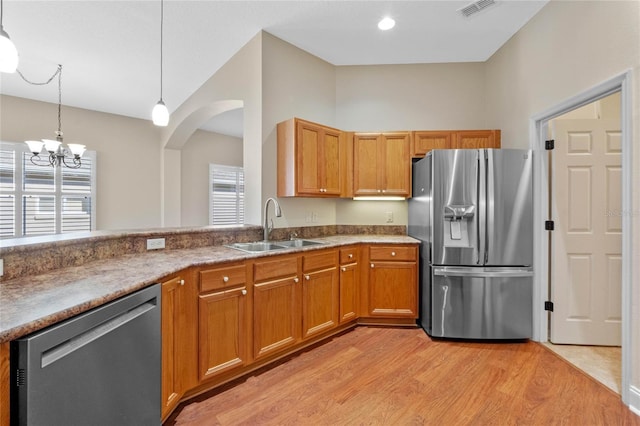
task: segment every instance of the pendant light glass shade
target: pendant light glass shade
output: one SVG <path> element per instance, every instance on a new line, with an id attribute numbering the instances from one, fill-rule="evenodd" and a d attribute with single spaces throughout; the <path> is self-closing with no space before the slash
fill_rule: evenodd
<path id="1" fill-rule="evenodd" d="M 161 99 L 154 107 L 152 111 L 152 118 L 154 125 L 159 126 L 167 126 L 169 121 L 169 113 L 168 109 L 164 103 Z"/>
<path id="2" fill-rule="evenodd" d="M 10 39 L 8 34 L 4 30 L 0 23 L 0 72 L 10 73 L 14 73 L 17 68 L 19 59 L 17 50 L 14 44 Z"/>

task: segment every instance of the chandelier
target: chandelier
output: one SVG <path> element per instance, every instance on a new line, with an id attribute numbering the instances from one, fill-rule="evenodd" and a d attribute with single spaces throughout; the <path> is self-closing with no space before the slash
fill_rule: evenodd
<path id="1" fill-rule="evenodd" d="M 57 114 L 58 120 L 58 127 L 55 140 L 49 139 L 42 139 L 41 141 L 31 140 L 25 141 L 32 155 L 30 159 L 31 163 L 37 166 L 44 166 L 59 167 L 64 166 L 68 168 L 81 168 L 81 158 L 85 150 L 85 145 L 77 144 L 71 144 L 63 145 L 63 137 L 61 121 L 61 87 L 62 65 L 58 65 L 56 72 L 45 83 L 34 83 L 25 78 L 23 74 L 18 70 L 19 75 L 28 83 L 34 85 L 44 85 L 49 84 L 57 75 L 58 79 L 58 110 Z M 40 155 L 44 151 L 44 159 Z"/>

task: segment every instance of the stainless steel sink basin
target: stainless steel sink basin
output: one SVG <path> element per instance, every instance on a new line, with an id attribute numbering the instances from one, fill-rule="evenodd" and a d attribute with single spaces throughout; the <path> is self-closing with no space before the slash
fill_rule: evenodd
<path id="1" fill-rule="evenodd" d="M 299 248 L 304 247 L 325 244 L 320 242 L 300 239 L 293 240 L 289 240 L 270 242 L 263 241 L 243 243 L 234 243 L 226 246 L 228 247 L 252 253 L 272 251 L 273 250 L 280 250 L 288 248 Z"/>
<path id="2" fill-rule="evenodd" d="M 299 239 L 295 239 L 293 240 L 278 241 L 277 244 L 280 245 L 287 247 L 305 247 L 309 246 L 320 245 L 324 243 L 310 240 Z"/>
<path id="3" fill-rule="evenodd" d="M 261 241 L 262 242 L 235 243 L 227 246 L 229 247 L 247 252 L 262 252 L 281 249 L 287 248 L 283 245 Z"/>

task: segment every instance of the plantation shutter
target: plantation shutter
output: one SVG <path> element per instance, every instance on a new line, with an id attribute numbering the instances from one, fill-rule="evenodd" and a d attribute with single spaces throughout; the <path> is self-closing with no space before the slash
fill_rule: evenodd
<path id="1" fill-rule="evenodd" d="M 243 169 L 239 167 L 210 164 L 210 215 L 209 223 L 212 225 L 235 225 L 244 223 L 244 174 Z"/>

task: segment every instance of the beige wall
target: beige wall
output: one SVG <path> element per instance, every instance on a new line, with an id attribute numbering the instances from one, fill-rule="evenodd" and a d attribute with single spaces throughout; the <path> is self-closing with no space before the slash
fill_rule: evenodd
<path id="1" fill-rule="evenodd" d="M 236 166 L 242 166 L 243 158 L 243 139 L 205 131 L 197 130 L 182 148 L 181 153 L 181 226 L 209 226 L 209 164 Z"/>
<path id="2" fill-rule="evenodd" d="M 476 129 L 487 128 L 484 106 L 485 94 L 485 66 L 481 63 L 390 65 L 370 66 L 342 66 L 336 68 L 336 127 L 346 130 L 365 131 L 463 129 Z M 403 201 L 385 201 L 381 202 L 341 200 L 336 203 L 336 220 L 338 224 L 387 224 L 388 213 L 392 212 L 394 225 L 406 225 L 408 221 L 407 203 Z"/>
<path id="3" fill-rule="evenodd" d="M 63 106 L 62 111 L 62 122 L 65 141 L 85 144 L 89 150 L 97 151 L 97 229 L 122 229 L 159 227 L 161 223 L 160 206 L 160 151 L 158 145 L 160 132 L 150 121 Z M 57 127 L 57 105 L 2 95 L 0 99 L 0 140 L 11 142 L 21 142 L 27 139 L 54 138 Z"/>
<path id="4" fill-rule="evenodd" d="M 276 176 L 276 124 L 295 116 L 328 125 L 335 125 L 335 67 L 267 33 L 263 33 L 263 69 L 262 82 L 263 92 L 262 114 L 263 120 L 262 175 L 262 200 L 276 196 L 277 191 Z M 276 227 L 324 225 L 335 224 L 335 201 L 328 199 L 302 198 L 279 198 L 284 217 L 273 219 Z M 306 218 L 311 211 L 317 218 L 317 222 L 306 222 Z"/>
<path id="5" fill-rule="evenodd" d="M 640 140 L 640 104 L 637 99 L 640 76 L 640 2 L 634 1 L 571 2 L 551 1 L 521 30 L 486 63 L 488 125 L 501 128 L 503 144 L 509 147 L 529 147 L 529 119 L 560 104 L 564 101 L 629 70 L 633 70 L 632 111 L 633 123 L 632 140 L 634 145 L 632 163 L 632 253 L 627 253 L 633 265 L 632 282 L 632 308 L 630 325 L 632 329 L 631 362 L 631 384 L 634 388 L 629 402 L 640 411 L 640 335 L 638 331 L 640 320 L 640 233 L 640 151 L 637 147 Z"/>

